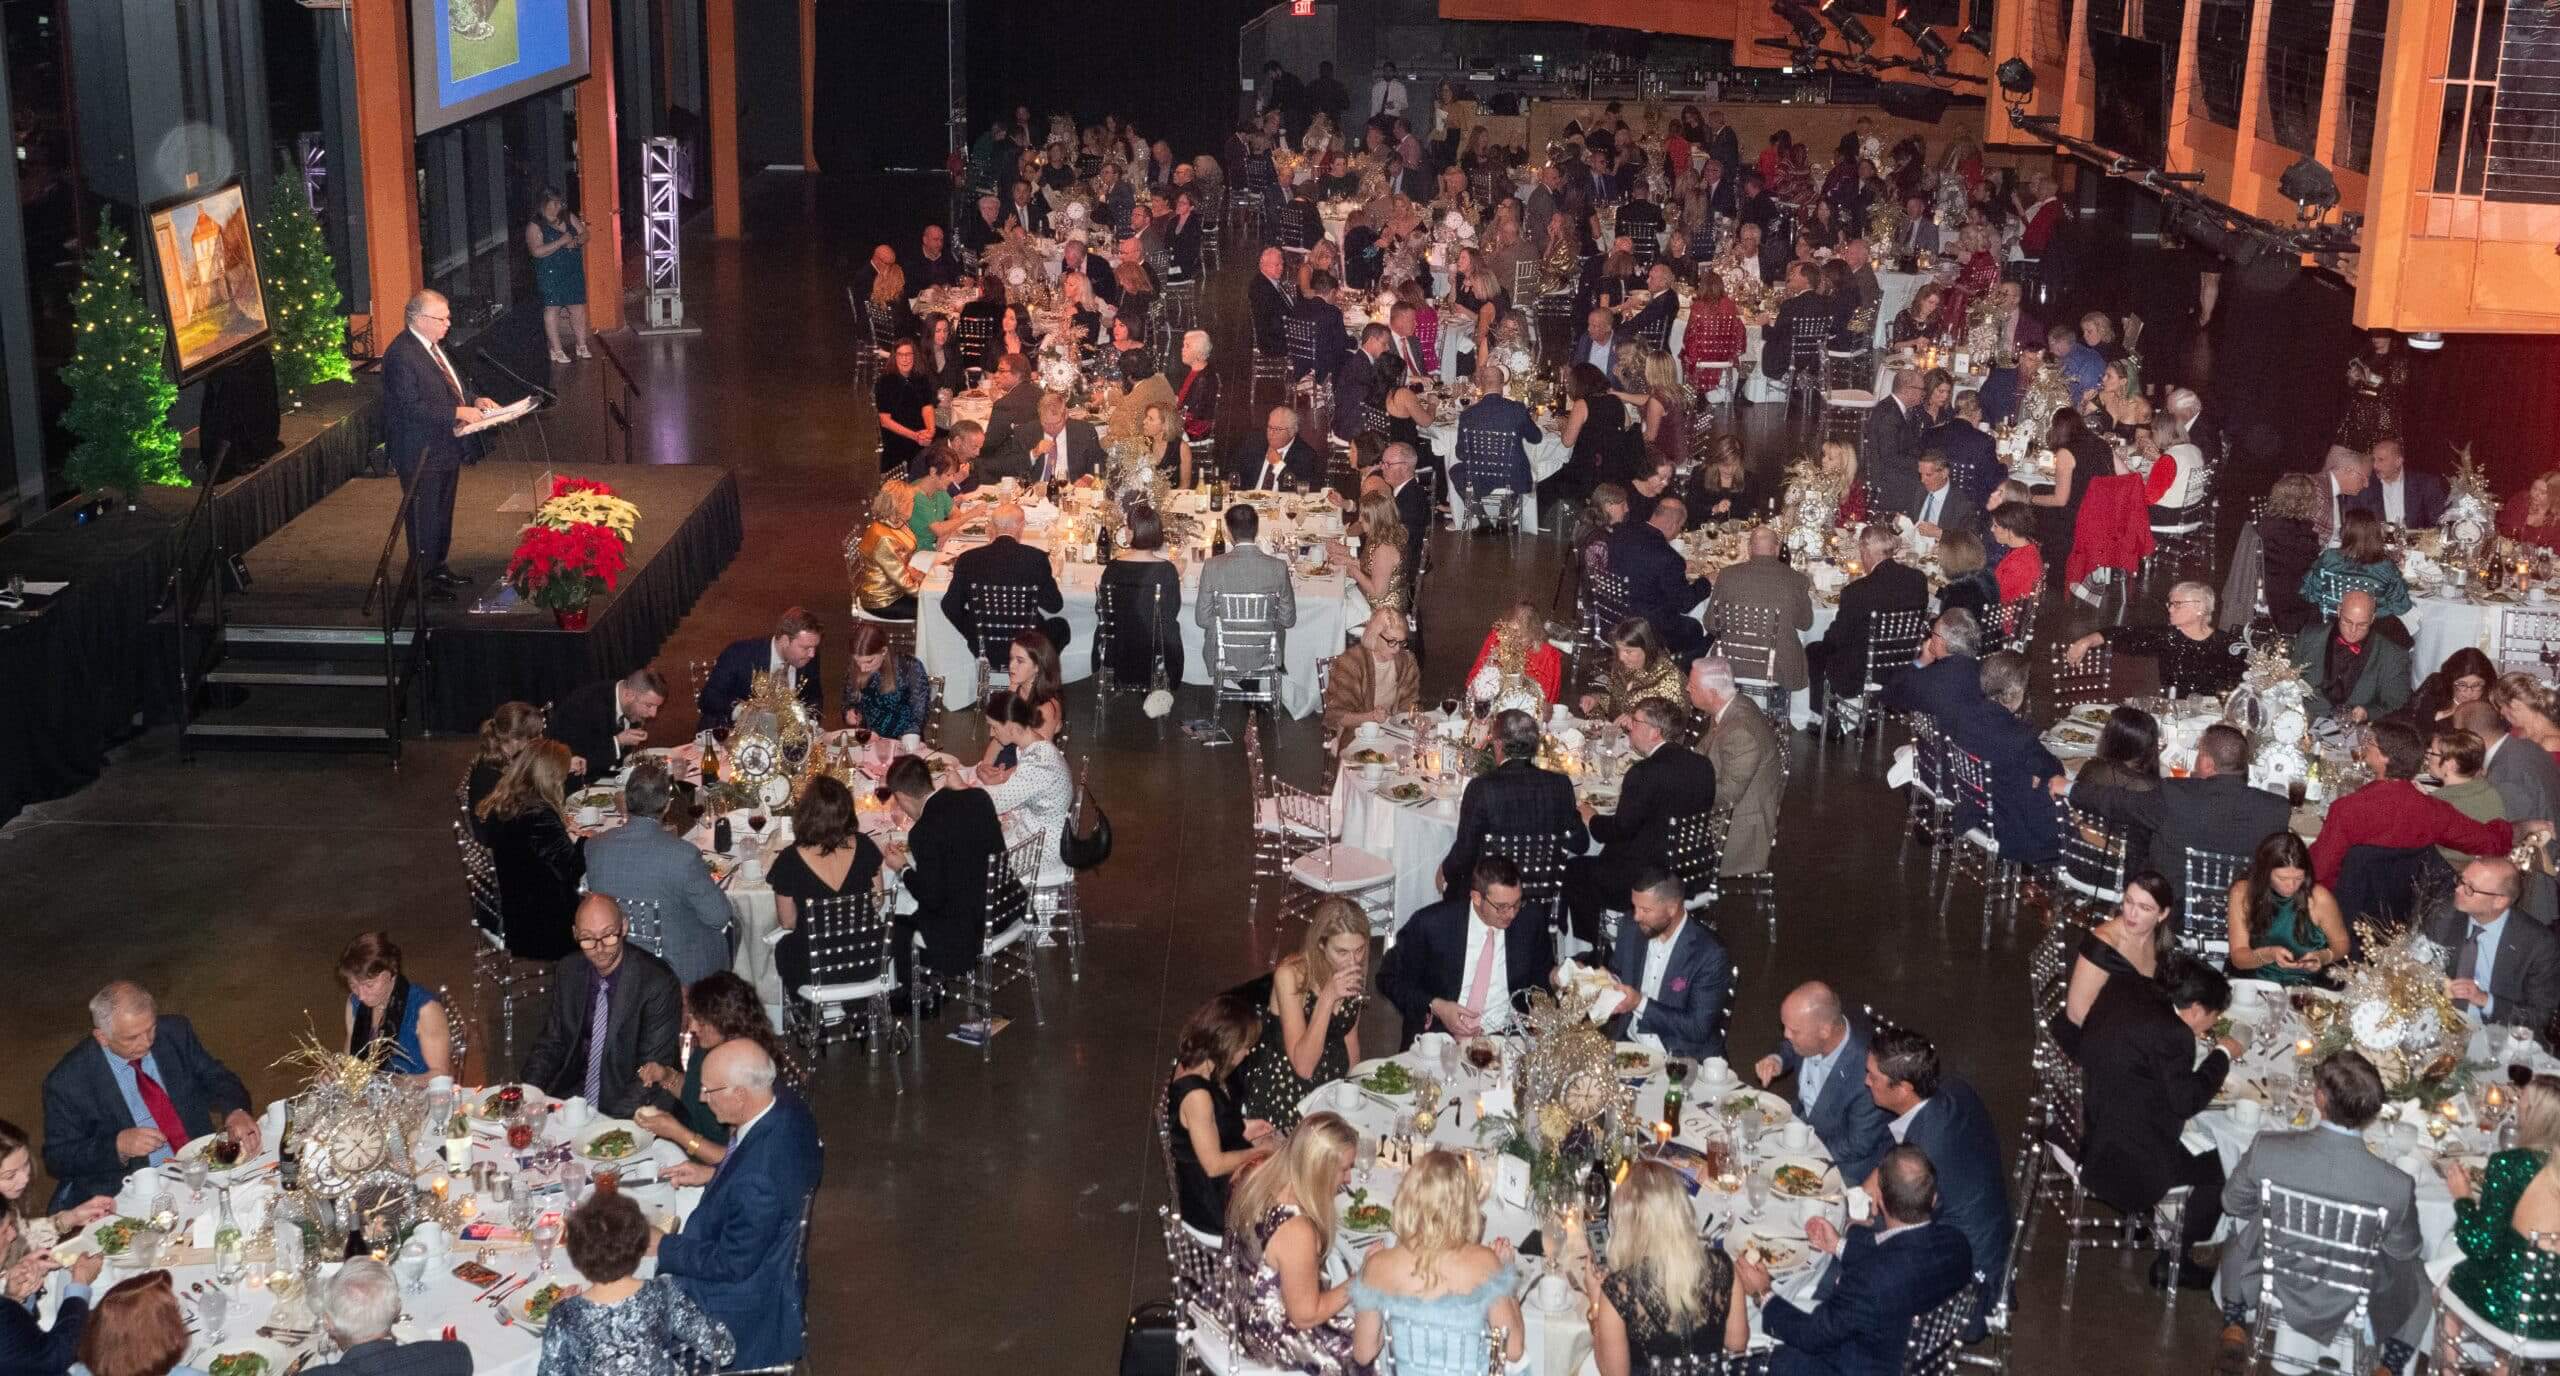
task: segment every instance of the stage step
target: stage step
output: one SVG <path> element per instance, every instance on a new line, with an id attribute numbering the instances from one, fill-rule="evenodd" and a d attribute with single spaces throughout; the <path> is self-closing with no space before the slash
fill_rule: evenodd
<path id="1" fill-rule="evenodd" d="M 378 627 L 240 623 L 232 623 L 225 628 L 225 641 L 233 647 L 252 646 L 271 651 L 302 651 L 371 647 L 378 650 L 385 642 L 384 632 Z M 404 626 L 390 632 L 390 643 L 404 647 L 412 642 L 414 631 Z"/>
<path id="2" fill-rule="evenodd" d="M 236 655 L 225 657 L 220 666 L 204 675 L 204 681 L 211 684 L 315 687 L 381 688 L 387 686 L 390 677 L 377 660 L 370 668 L 335 662 L 284 658 L 251 658 Z"/>
<path id="3" fill-rule="evenodd" d="M 183 734 L 182 749 L 379 751 L 399 760 L 402 733 L 385 724 L 393 681 L 387 655 L 406 661 L 413 631 L 404 628 L 387 635 L 378 627 L 257 622 L 232 624 L 224 629 L 219 659 L 197 680 L 203 686 Z"/>
<path id="4" fill-rule="evenodd" d="M 202 744 L 216 745 L 228 742 L 267 744 L 358 745 L 389 745 L 391 737 L 382 727 L 373 727 L 207 722 L 190 723 L 186 735 Z"/>

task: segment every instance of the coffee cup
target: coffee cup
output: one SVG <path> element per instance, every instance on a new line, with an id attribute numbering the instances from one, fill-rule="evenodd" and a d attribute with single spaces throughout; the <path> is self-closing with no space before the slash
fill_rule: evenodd
<path id="1" fill-rule="evenodd" d="M 1864 1223 L 1872 1212 L 1873 1202 L 1862 1186 L 1852 1185 L 1843 1192 L 1847 1218 L 1853 1223 Z"/>
<path id="2" fill-rule="evenodd" d="M 1705 1083 L 1712 1085 L 1723 1085 L 1731 1083 L 1735 1077 L 1728 1061 L 1719 1055 L 1706 1058 L 1702 1065 L 1703 1078 Z"/>
<path id="3" fill-rule="evenodd" d="M 912 733 L 899 737 L 899 744 L 902 749 L 910 753 L 921 751 L 923 743 L 920 735 Z"/>
<path id="4" fill-rule="evenodd" d="M 2539 606 L 2547 601 L 2547 593 L 2543 587 L 2536 585 L 2528 589 L 2525 595 L 2526 602 Z"/>
<path id="5" fill-rule="evenodd" d="M 1792 1120 L 1783 1127 L 1780 1135 L 1783 1146 L 1790 1151 L 1803 1151 L 1809 1148 L 1811 1141 L 1811 1128 L 1801 1120 Z"/>
<path id="6" fill-rule="evenodd" d="M 603 820 L 603 808 L 594 804 L 581 804 L 576 811 L 576 821 L 580 826 L 591 827 L 600 825 Z"/>
<path id="7" fill-rule="evenodd" d="M 1538 1280 L 1533 1291 L 1533 1296 L 1539 1308 L 1549 1311 L 1559 1311 L 1569 1306 L 1571 1300 L 1570 1286 L 1562 1275 L 1551 1271 Z"/>
<path id="8" fill-rule="evenodd" d="M 2259 1101 L 2249 1098 L 2242 1098 L 2234 1101 L 2232 1111 L 2235 1121 L 2245 1129 L 2255 1129 L 2263 1119 L 2263 1107 Z"/>

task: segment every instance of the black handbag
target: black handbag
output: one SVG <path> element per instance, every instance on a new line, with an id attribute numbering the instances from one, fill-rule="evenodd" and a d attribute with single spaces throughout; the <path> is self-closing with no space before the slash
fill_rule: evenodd
<path id="1" fill-rule="evenodd" d="M 1181 1366 L 1176 1312 L 1171 1302 L 1152 1301 L 1138 1304 L 1129 1314 L 1119 1366 L 1119 1376 L 1175 1376 Z"/>
<path id="2" fill-rule="evenodd" d="M 1093 798 L 1087 776 L 1090 761 L 1080 764 L 1076 793 L 1077 803 L 1060 835 L 1059 846 L 1061 859 L 1073 870 L 1081 871 L 1096 867 L 1109 858 L 1113 847 L 1113 832 L 1107 815 Z M 1088 811 L 1092 817 L 1091 827 L 1080 830 L 1078 824 Z"/>

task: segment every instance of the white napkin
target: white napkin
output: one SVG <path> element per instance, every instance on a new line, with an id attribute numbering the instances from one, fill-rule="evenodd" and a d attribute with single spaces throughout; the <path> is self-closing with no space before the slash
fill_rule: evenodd
<path id="1" fill-rule="evenodd" d="M 1479 1095 L 1480 1117 L 1493 1117 L 1513 1115 L 1516 1111 L 1516 1102 L 1513 1090 L 1509 1085 L 1498 1083 Z"/>
<path id="2" fill-rule="evenodd" d="M 1530 1204 L 1532 1192 L 1529 1163 L 1506 1153 L 1495 1157 L 1497 1195 L 1507 1204 L 1516 1208 L 1526 1208 Z"/>
<path id="3" fill-rule="evenodd" d="M 1621 996 L 1614 988 L 1599 995 L 1594 1001 L 1589 1011 L 1590 1020 L 1595 1024 L 1605 1023 L 1618 1011 L 1621 1000 Z"/>
<path id="4" fill-rule="evenodd" d="M 1916 780 L 1915 747 L 1907 743 L 1895 749 L 1888 769 L 1886 780 L 1889 788 L 1901 788 L 1911 784 Z"/>

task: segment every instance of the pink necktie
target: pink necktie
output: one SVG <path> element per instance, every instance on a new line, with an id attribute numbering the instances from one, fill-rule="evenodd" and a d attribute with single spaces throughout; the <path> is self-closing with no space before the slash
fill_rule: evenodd
<path id="1" fill-rule="evenodd" d="M 1502 941 L 1501 934 L 1490 934 L 1484 943 L 1469 984 L 1465 1004 L 1469 1013 L 1482 1014 L 1498 948 Z"/>

